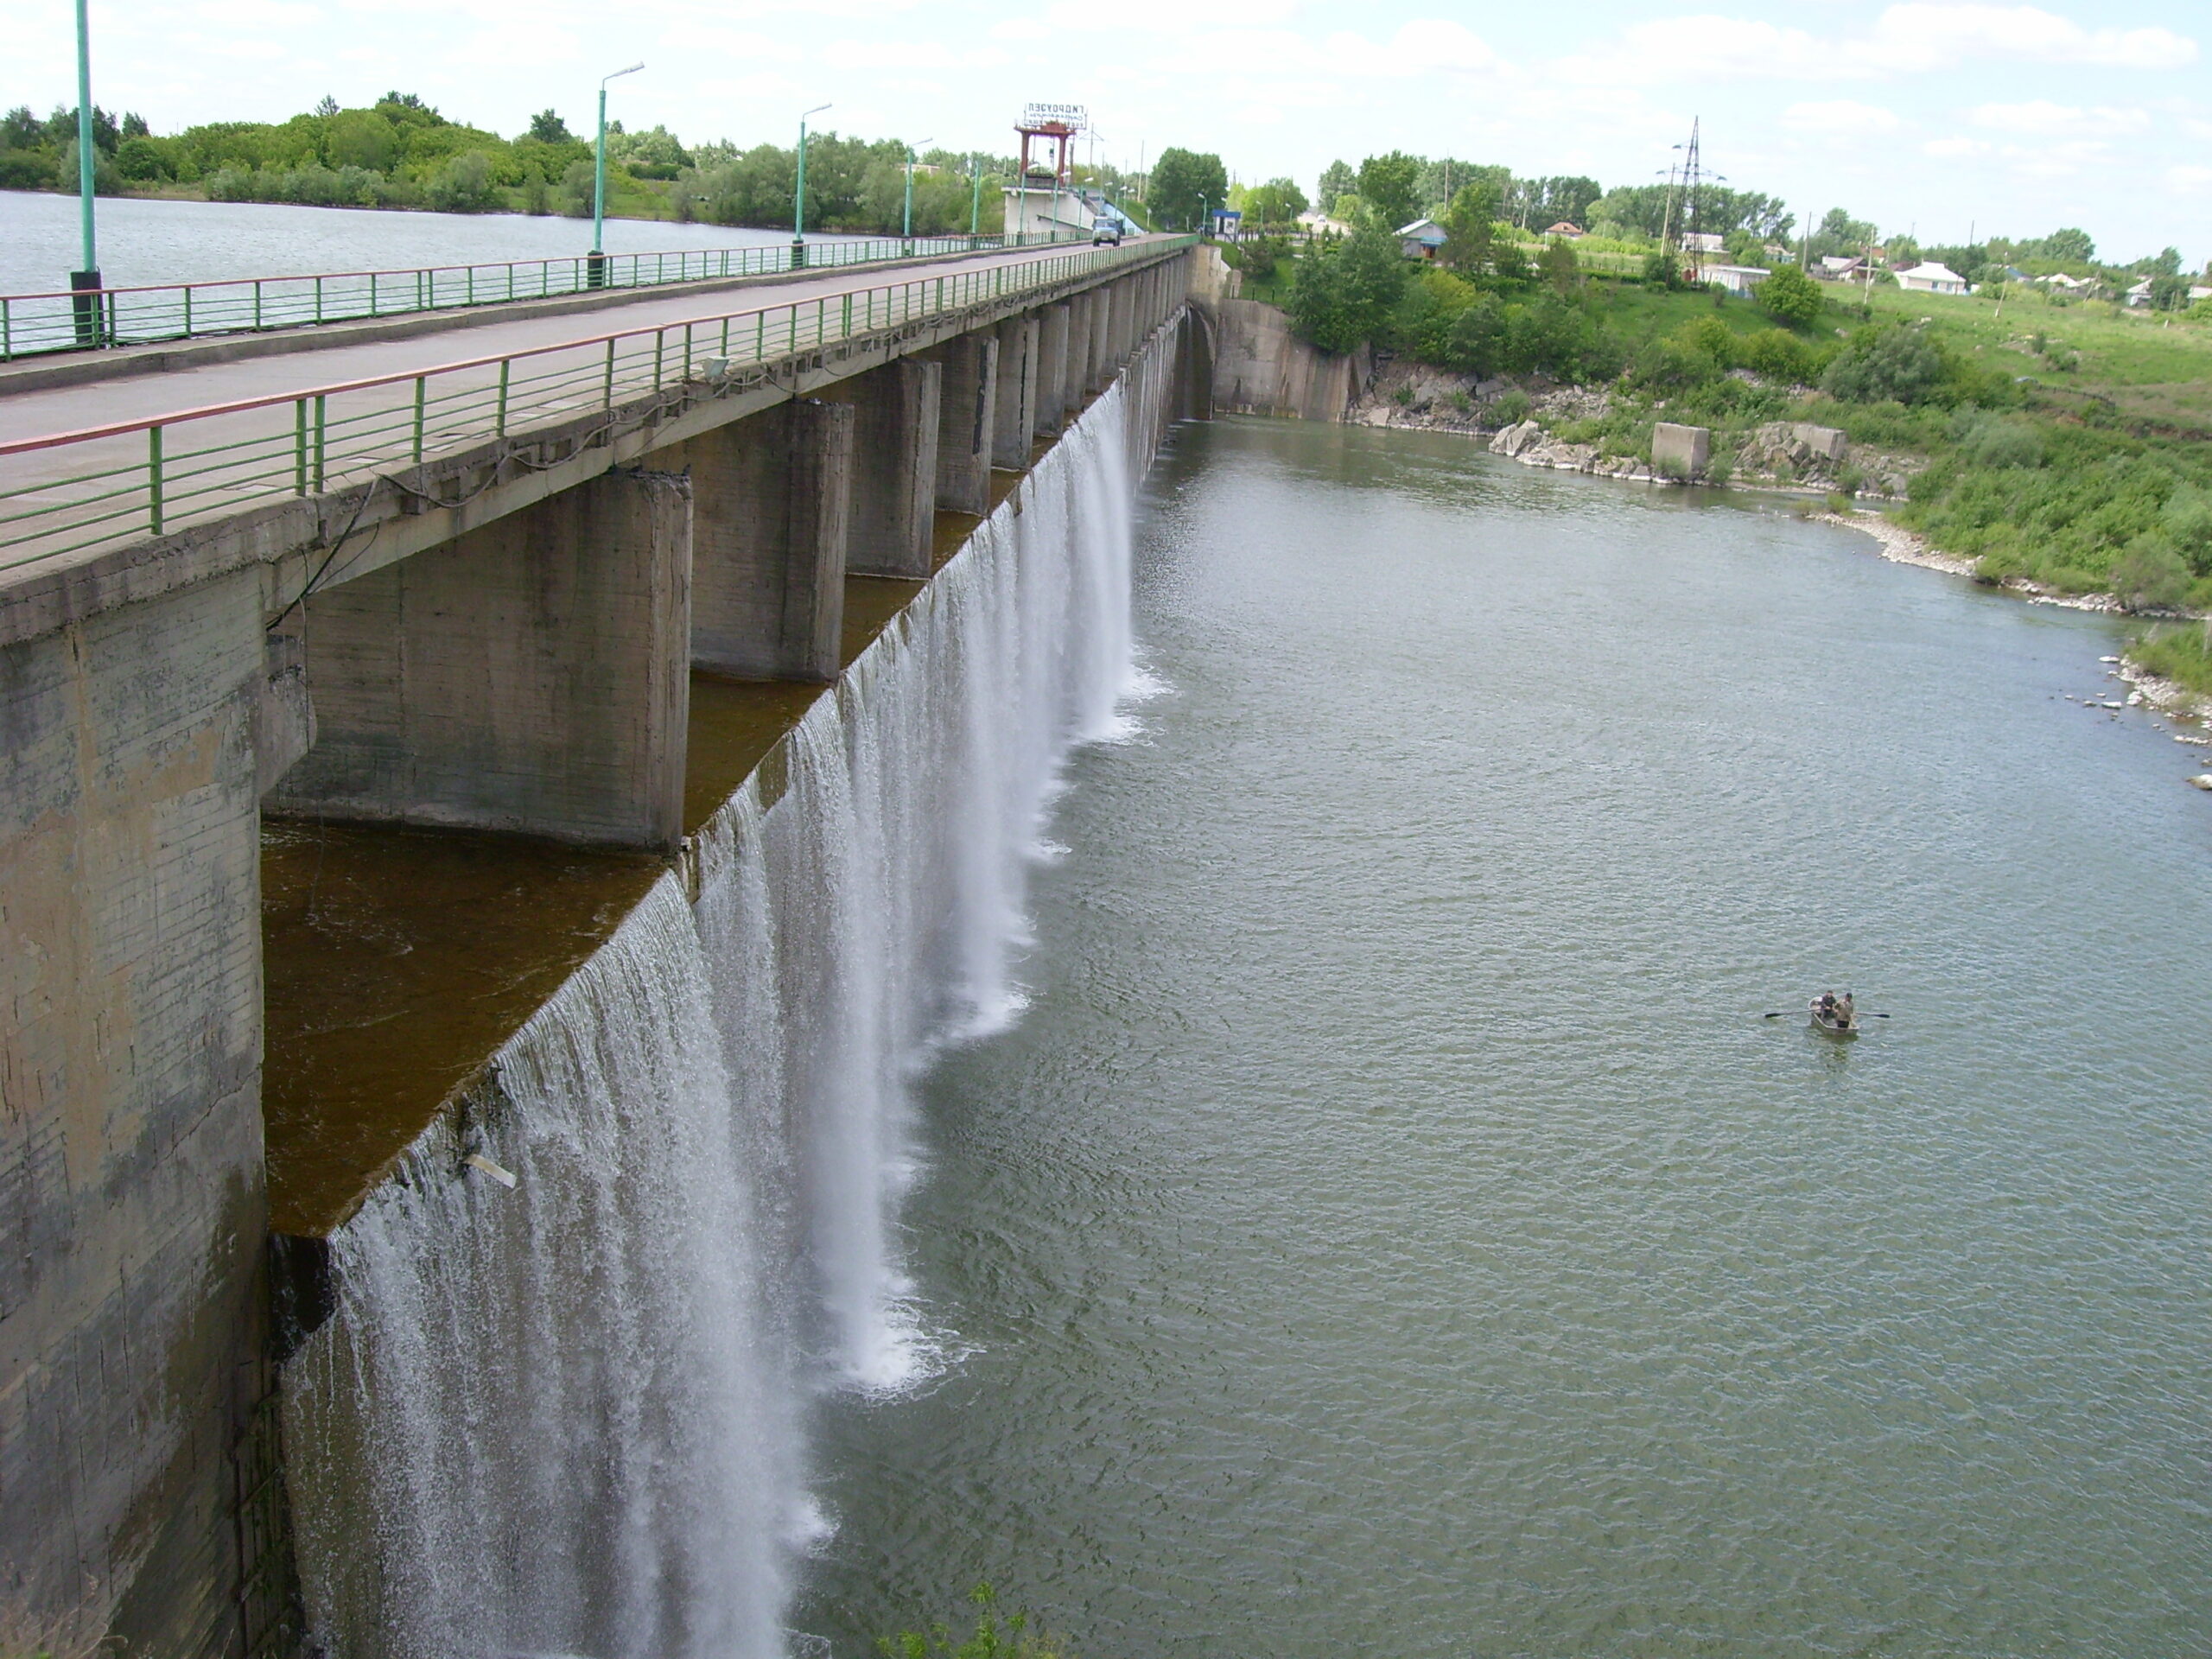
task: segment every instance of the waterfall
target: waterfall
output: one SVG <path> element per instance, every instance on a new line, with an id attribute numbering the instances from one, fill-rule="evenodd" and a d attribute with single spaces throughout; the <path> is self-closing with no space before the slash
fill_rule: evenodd
<path id="1" fill-rule="evenodd" d="M 786 1648 L 781 1620 L 795 1555 L 815 1530 L 802 1440 L 810 1389 L 901 1387 L 940 1362 L 901 1272 L 895 1213 L 919 1163 L 910 1090 L 937 1046 L 1001 1028 L 1017 1015 L 1026 880 L 1071 748 L 1116 734 L 1135 678 L 1129 622 L 1131 480 L 1159 444 L 1172 368 L 1171 323 L 794 730 L 695 840 L 696 898 L 673 871 L 499 1054 L 464 1112 L 435 1125 L 331 1243 L 339 1308 L 286 1367 L 286 1446 L 310 1622 L 332 1659 L 580 1654 L 604 1659 L 769 1659 Z M 462 1162 L 474 1151 L 516 1175 L 511 1191 Z"/>

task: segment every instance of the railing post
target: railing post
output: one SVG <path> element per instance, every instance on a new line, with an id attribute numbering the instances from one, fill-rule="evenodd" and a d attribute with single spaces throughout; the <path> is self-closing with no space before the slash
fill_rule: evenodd
<path id="1" fill-rule="evenodd" d="M 0 296 L 0 360 L 7 360 L 12 358 L 11 338 L 11 322 L 8 303 L 5 296 Z"/>
<path id="2" fill-rule="evenodd" d="M 427 391 L 427 376 L 418 376 L 416 380 L 416 392 L 414 403 L 413 438 L 412 454 L 414 461 L 418 465 L 423 461 Z"/>
<path id="3" fill-rule="evenodd" d="M 319 393 L 315 398 L 314 435 L 314 483 L 315 493 L 319 494 L 324 491 L 327 474 L 327 396 Z"/>
<path id="4" fill-rule="evenodd" d="M 852 335 L 852 295 L 849 290 L 843 296 L 842 331 L 844 337 L 849 338 Z M 872 316 L 868 321 L 872 324 Z"/>
<path id="5" fill-rule="evenodd" d="M 315 321 L 319 325 L 323 321 L 323 277 L 318 274 L 314 280 L 314 295 Z M 258 283 L 257 283 L 257 315 L 258 315 Z"/>
<path id="6" fill-rule="evenodd" d="M 257 332 L 261 330 L 263 323 L 263 300 L 262 283 L 258 278 L 253 282 L 253 328 Z"/>
<path id="7" fill-rule="evenodd" d="M 506 432 L 512 359 L 502 359 L 499 383 L 495 436 L 504 439 Z"/>
<path id="8" fill-rule="evenodd" d="M 149 427 L 149 497 L 151 534 L 157 537 L 163 533 L 162 470 L 162 434 L 161 425 Z"/>
<path id="9" fill-rule="evenodd" d="M 656 329 L 653 363 L 653 390 L 657 393 L 661 390 L 664 383 L 664 362 L 665 335 L 665 328 Z"/>
<path id="10" fill-rule="evenodd" d="M 295 479 L 296 494 L 304 498 L 308 493 L 308 404 L 305 398 L 296 400 L 295 465 Z"/>
<path id="11" fill-rule="evenodd" d="M 192 335 L 192 313 L 193 285 L 186 284 L 183 288 L 183 336 L 188 340 Z M 0 302 L 0 307 L 4 307 L 4 302 Z"/>
<path id="12" fill-rule="evenodd" d="M 369 274 L 370 282 L 369 291 L 369 315 L 373 318 L 378 315 L 378 305 L 377 283 L 377 273 L 372 270 Z"/>
<path id="13" fill-rule="evenodd" d="M 616 343 L 611 337 L 607 341 L 604 378 L 604 406 L 610 413 L 613 405 Z"/>

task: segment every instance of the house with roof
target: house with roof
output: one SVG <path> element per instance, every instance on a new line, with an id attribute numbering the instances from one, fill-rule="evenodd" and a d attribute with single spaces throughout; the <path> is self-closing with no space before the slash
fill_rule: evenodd
<path id="1" fill-rule="evenodd" d="M 1810 274 L 1819 280 L 1840 281 L 1854 280 L 1865 274 L 1864 262 L 1857 256 L 1829 255 L 1821 257 L 1811 269 Z"/>
<path id="2" fill-rule="evenodd" d="M 1712 255 L 1725 254 L 1725 238 L 1718 232 L 1688 232 L 1682 235 L 1681 244 L 1681 251 L 1688 255 Z"/>
<path id="3" fill-rule="evenodd" d="M 1897 284 L 1905 291 L 1963 296 L 1968 292 L 1968 285 L 1964 278 L 1939 263 L 1925 262 L 1909 270 L 1897 273 Z"/>
<path id="4" fill-rule="evenodd" d="M 1447 232 L 1431 218 L 1425 217 L 1399 229 L 1395 233 L 1400 240 L 1402 254 L 1406 258 L 1433 261 L 1447 238 Z"/>
<path id="5" fill-rule="evenodd" d="M 2145 277 L 2126 290 L 2124 296 L 2125 303 L 2131 308 L 2144 308 L 2152 304 L 2153 297 L 2153 286 L 2152 278 Z"/>
<path id="6" fill-rule="evenodd" d="M 1581 228 L 1571 222 L 1562 220 L 1548 227 L 1544 232 L 1545 236 L 1560 238 L 1569 240 L 1580 240 L 1585 233 Z"/>
<path id="7" fill-rule="evenodd" d="M 1730 294 L 1740 297 L 1748 297 L 1755 287 L 1772 273 L 1770 269 L 1699 260 L 1692 262 L 1690 269 L 1693 280 L 1704 284 L 1719 286 Z"/>

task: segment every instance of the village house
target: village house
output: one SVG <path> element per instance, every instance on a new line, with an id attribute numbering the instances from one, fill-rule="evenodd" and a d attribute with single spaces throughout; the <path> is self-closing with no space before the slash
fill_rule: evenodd
<path id="1" fill-rule="evenodd" d="M 1935 294 L 1963 295 L 1968 293 L 1968 285 L 1964 278 L 1941 264 L 1923 263 L 1896 275 L 1898 285 L 1907 291 Z"/>
<path id="2" fill-rule="evenodd" d="M 1547 236 L 1572 240 L 1580 240 L 1585 233 L 1580 227 L 1568 221 L 1562 220 L 1548 227 L 1543 233 Z"/>
<path id="3" fill-rule="evenodd" d="M 1396 231 L 1404 257 L 1433 262 L 1447 238 L 1446 232 L 1431 218 L 1422 218 Z"/>
<path id="4" fill-rule="evenodd" d="M 1809 273 L 1816 278 L 1827 281 L 1841 281 L 1854 280 L 1865 274 L 1862 259 L 1855 256 L 1830 255 L 1820 257 Z"/>
<path id="5" fill-rule="evenodd" d="M 1718 285 L 1732 295 L 1747 298 L 1756 286 L 1772 273 L 1769 269 L 1717 263 L 1694 262 L 1691 268 L 1695 281 L 1709 285 Z"/>

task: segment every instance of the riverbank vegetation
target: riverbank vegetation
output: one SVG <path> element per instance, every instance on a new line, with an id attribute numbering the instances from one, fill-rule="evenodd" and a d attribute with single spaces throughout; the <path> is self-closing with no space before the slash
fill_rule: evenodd
<path id="1" fill-rule="evenodd" d="M 2212 696 L 2212 623 L 2157 626 L 2133 639 L 2126 649 L 2129 660 L 2152 673 L 2174 682 L 2201 696 Z"/>
<path id="2" fill-rule="evenodd" d="M 1505 386 L 1588 388 L 1591 398 L 1551 401 L 1539 414 L 1551 435 L 1607 459 L 1649 462 L 1652 427 L 1662 419 L 1713 430 L 1712 483 L 1746 474 L 1851 494 L 1902 496 L 1896 516 L 1940 550 L 1973 560 L 1986 580 L 2024 579 L 2063 594 L 2111 593 L 2129 609 L 2212 610 L 2212 323 L 2183 313 L 2130 308 L 2002 283 L 1957 297 L 1819 282 L 1783 259 L 1750 298 L 1690 282 L 1675 257 L 1654 247 L 1633 273 L 1591 260 L 1575 240 L 1525 237 L 1515 202 L 1542 193 L 1482 175 L 1460 187 L 1435 219 L 1445 236 L 1433 260 L 1410 260 L 1387 217 L 1347 191 L 1348 232 L 1272 250 L 1266 281 L 1301 337 L 1327 351 L 1371 346 L 1382 356 L 1466 378 L 1447 397 L 1494 399 Z M 1837 428 L 1878 467 L 1847 462 L 1797 474 L 1778 423 Z M 1787 219 L 1770 200 L 1746 193 L 1723 204 L 1747 232 L 1787 232 Z M 1630 191 L 1592 197 L 1593 218 L 1616 208 L 1638 230 L 1651 204 Z M 1408 188 L 1403 168 L 1364 168 L 1347 176 L 1367 188 Z M 2086 238 L 2062 231 L 2044 242 L 2059 251 L 2086 256 Z"/>
<path id="3" fill-rule="evenodd" d="M 136 194 L 352 207 L 589 216 L 595 182 L 592 133 L 574 133 L 555 111 L 540 111 L 525 130 L 510 137 L 449 118 L 414 94 L 392 91 L 366 107 L 344 108 L 330 99 L 282 123 L 215 122 L 156 136 L 139 116 L 95 111 L 96 186 L 103 194 Z M 616 121 L 607 131 L 607 207 L 609 216 L 781 228 L 792 223 L 797 151 L 783 145 L 685 143 L 660 125 L 632 132 Z M 897 235 L 906 223 L 907 147 L 897 139 L 869 140 L 823 131 L 808 138 L 806 221 L 810 229 Z M 997 233 L 1003 219 L 1001 188 L 1014 181 L 1014 159 L 932 149 L 914 157 L 912 229 L 918 234 Z M 78 187 L 75 111 L 60 107 L 42 119 L 22 106 L 0 118 L 0 188 L 74 191 Z M 1106 168 L 1078 170 L 1078 181 L 1117 190 L 1128 181 Z"/>

